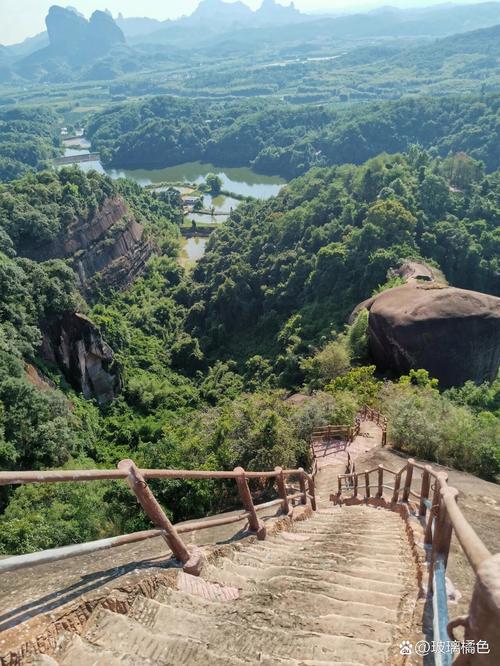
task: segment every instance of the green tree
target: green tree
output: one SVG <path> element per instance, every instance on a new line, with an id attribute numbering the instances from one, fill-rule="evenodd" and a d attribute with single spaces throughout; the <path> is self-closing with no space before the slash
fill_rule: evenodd
<path id="1" fill-rule="evenodd" d="M 206 185 L 211 193 L 214 196 L 219 194 L 222 188 L 222 180 L 218 175 L 213 173 L 209 173 L 205 178 Z"/>

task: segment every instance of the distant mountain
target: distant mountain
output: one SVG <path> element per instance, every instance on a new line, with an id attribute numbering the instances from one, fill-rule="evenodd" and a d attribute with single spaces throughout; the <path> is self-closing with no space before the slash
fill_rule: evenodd
<path id="1" fill-rule="evenodd" d="M 106 55 L 115 47 L 125 44 L 125 37 L 109 13 L 96 10 L 88 20 L 72 8 L 64 8 L 52 5 L 46 18 L 46 22 L 49 45 L 33 52 L 15 63 L 13 68 L 15 73 L 23 78 L 56 82 L 72 80 L 81 67 L 90 67 L 93 62 Z"/>
<path id="2" fill-rule="evenodd" d="M 52 6 L 46 18 L 47 30 L 50 44 L 46 50 L 51 55 L 57 54 L 77 61 L 87 61 L 96 56 L 106 54 L 113 45 L 126 42 L 122 31 L 116 24 L 109 13 L 101 11 L 95 11 L 88 21 L 82 16 L 72 9 L 67 9 L 57 6 Z"/>
<path id="3" fill-rule="evenodd" d="M 217 22 L 222 21 L 226 23 L 243 22 L 251 19 L 254 13 L 248 6 L 239 1 L 232 3 L 228 3 L 221 0 L 201 0 L 197 8 L 190 16 L 179 20 L 179 22 L 189 23 L 210 22 Z"/>
<path id="4" fill-rule="evenodd" d="M 193 49 L 193 42 L 202 49 L 211 45 L 216 47 L 221 37 L 236 48 L 240 45 L 259 45 L 280 46 L 291 40 L 295 45 L 303 43 L 350 41 L 383 38 L 438 37 L 492 26 L 500 22 L 500 2 L 488 2 L 471 5 L 454 5 L 450 4 L 413 9 L 400 9 L 392 7 L 383 7 L 371 12 L 320 17 L 299 12 L 292 3 L 286 7 L 271 0 L 264 0 L 260 8 L 254 12 L 241 2 L 229 3 L 218 0 L 203 0 L 193 14 L 174 21 L 167 21 L 160 24 L 161 28 L 149 34 L 143 33 L 133 38 L 133 43 L 151 43 L 175 45 L 180 48 Z M 277 32 L 275 26 L 281 26 Z"/>
<path id="5" fill-rule="evenodd" d="M 47 32 L 42 32 L 32 37 L 26 38 L 23 42 L 5 47 L 11 57 L 24 57 L 35 51 L 48 46 L 49 40 Z"/>
<path id="6" fill-rule="evenodd" d="M 254 11 L 241 1 L 229 2 L 222 0 L 201 0 L 197 8 L 190 16 L 186 16 L 174 21 L 166 21 L 160 24 L 157 29 L 149 34 L 144 32 L 138 33 L 133 38 L 133 42 L 175 43 L 180 46 L 186 44 L 186 39 L 210 38 L 211 36 L 223 34 L 233 30 L 242 30 L 304 22 L 318 19 L 296 9 L 293 1 L 287 6 L 279 4 L 274 0 L 263 0 L 261 7 Z"/>
<path id="7" fill-rule="evenodd" d="M 126 18 L 120 13 L 115 20 L 115 22 L 122 31 L 126 39 L 148 34 L 162 28 L 162 22 L 158 20 L 145 17 Z"/>
<path id="8" fill-rule="evenodd" d="M 409 43 L 489 28 L 500 23 L 500 2 L 488 2 L 472 5 L 446 5 L 404 10 L 385 6 L 369 13 L 322 17 L 300 13 L 292 3 L 285 7 L 274 0 L 264 0 L 256 12 L 240 1 L 202 0 L 194 12 L 175 21 L 159 21 L 147 18 L 124 18 L 121 14 L 115 22 L 108 12 L 96 11 L 89 20 L 71 8 L 51 7 L 47 19 L 47 31 L 18 45 L 7 47 L 1 59 L 0 81 L 9 81 L 16 77 L 51 82 L 62 82 L 77 79 L 113 80 L 124 74 L 152 68 L 158 63 L 183 58 L 181 51 L 199 59 L 235 55 L 246 58 L 251 54 L 277 51 L 309 54 L 315 50 L 324 51 L 333 47 L 345 49 L 352 64 L 381 59 L 390 60 L 409 50 Z M 415 52 L 411 55 L 422 62 L 432 56 Z M 470 48 L 477 54 L 484 45 L 471 43 Z M 490 37 L 486 34 L 469 38 L 476 42 Z M 125 33 L 134 49 L 125 46 Z M 39 43 L 43 48 L 32 50 Z M 368 48 L 355 48 L 366 44 Z"/>
<path id="9" fill-rule="evenodd" d="M 274 1 L 276 0 L 263 0 L 261 7 L 254 13 L 257 21 L 265 24 L 276 23 L 288 23 L 305 20 L 306 16 L 296 9 L 293 1 L 289 6 L 284 6 Z"/>
<path id="10" fill-rule="evenodd" d="M 404 51 L 396 58 L 403 65 L 415 65 L 419 67 L 434 70 L 441 67 L 447 58 L 474 54 L 478 58 L 469 62 L 465 62 L 460 65 L 461 70 L 471 66 L 477 73 L 485 63 L 490 70 L 495 68 L 495 59 L 498 65 L 498 71 L 500 71 L 500 24 L 492 27 L 476 30 L 440 39 L 423 47 L 418 47 Z"/>

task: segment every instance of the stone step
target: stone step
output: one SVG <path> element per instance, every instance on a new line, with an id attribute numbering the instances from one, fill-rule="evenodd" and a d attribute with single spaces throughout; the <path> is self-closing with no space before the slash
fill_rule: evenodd
<path id="1" fill-rule="evenodd" d="M 321 593 L 330 598 L 348 604 L 356 604 L 361 603 L 379 608 L 380 610 L 380 618 L 384 621 L 395 621 L 394 613 L 397 613 L 400 603 L 400 597 L 396 595 L 385 594 L 377 592 L 366 594 L 350 588 L 330 583 L 324 583 L 285 576 L 279 576 L 271 579 L 267 583 L 270 591 L 279 592 L 290 590 Z"/>
<path id="2" fill-rule="evenodd" d="M 146 664 L 148 659 L 157 666 L 169 666 L 175 664 L 179 666 L 238 666 L 249 663 L 247 659 L 241 659 L 236 655 L 227 655 L 211 648 L 218 647 L 189 637 L 168 634 L 169 627 L 164 627 L 161 634 L 153 633 L 132 618 L 103 609 L 99 609 L 92 617 L 92 623 L 85 633 L 85 639 L 94 645 L 105 649 L 110 645 L 119 646 L 120 651 L 134 659 L 142 658 Z"/>
<path id="3" fill-rule="evenodd" d="M 149 599 L 142 598 L 134 603 L 133 617 L 155 634 L 165 632 L 197 640 L 224 654 L 245 655 L 252 659 L 259 660 L 263 654 L 284 659 L 295 658 L 304 659 L 310 656 L 326 658 L 337 661 L 339 657 L 346 654 L 346 647 L 355 640 L 353 636 L 329 634 L 304 630 L 299 624 L 284 629 L 277 625 L 267 626 L 263 624 L 255 625 L 252 621 L 252 616 L 248 616 L 246 606 L 241 613 L 230 620 L 226 617 L 217 617 L 198 616 L 177 607 L 169 607 Z M 356 651 L 362 659 L 372 657 L 387 647 L 373 636 L 371 639 L 361 638 L 356 639 Z M 295 617 L 300 623 L 300 616 Z M 255 609 L 261 608 L 258 604 Z"/>
<path id="4" fill-rule="evenodd" d="M 346 605 L 339 602 L 337 607 L 338 613 L 333 612 L 331 600 L 325 609 L 327 614 L 318 616 L 313 606 L 297 594 L 294 605 L 289 603 L 288 595 L 270 595 L 266 591 L 252 596 L 245 605 L 240 603 L 228 604 L 199 603 L 198 599 L 174 591 L 168 594 L 160 593 L 155 598 L 161 606 L 169 606 L 197 617 L 203 622 L 205 618 L 215 618 L 218 622 L 228 620 L 234 622 L 239 621 L 243 615 L 243 621 L 258 626 L 263 625 L 292 630 L 297 626 L 315 632 L 365 638 L 387 643 L 391 640 L 395 625 L 379 621 L 376 617 L 381 614 L 377 608 L 368 618 L 364 616 L 350 617 L 344 614 Z"/>
<path id="5" fill-rule="evenodd" d="M 323 568 L 317 569 L 309 568 L 302 566 L 295 566 L 291 563 L 285 563 L 281 566 L 268 565 L 259 567 L 252 564 L 235 562 L 228 559 L 223 564 L 221 569 L 248 580 L 264 582 L 271 578 L 284 575 L 311 581 L 323 581 L 349 587 L 368 594 L 372 592 L 380 592 L 400 596 L 404 590 L 404 583 L 389 583 L 346 574 L 329 566 L 329 562 L 325 560 Z"/>
<path id="6" fill-rule="evenodd" d="M 331 558 L 336 565 L 338 571 L 346 575 L 353 576 L 395 585 L 408 581 L 410 577 L 406 569 L 402 571 L 389 572 L 378 569 L 365 566 L 354 567 L 346 563 L 343 557 L 335 561 Z M 267 550 L 263 553 L 248 549 L 244 552 L 237 552 L 233 555 L 233 559 L 236 563 L 247 564 L 254 566 L 265 566 L 278 564 L 283 562 L 282 554 Z M 311 552 L 312 553 L 295 553 L 294 557 L 291 561 L 291 565 L 304 566 L 316 570 L 324 566 L 325 557 L 323 554 Z"/>
<path id="7" fill-rule="evenodd" d="M 99 647 L 90 643 L 75 634 L 62 649 L 60 654 L 56 654 L 57 663 L 61 666 L 148 666 L 152 666 L 155 662 L 141 656 L 135 656 L 124 654 L 115 650 Z M 112 637 L 109 637 L 109 644 L 113 644 Z"/>

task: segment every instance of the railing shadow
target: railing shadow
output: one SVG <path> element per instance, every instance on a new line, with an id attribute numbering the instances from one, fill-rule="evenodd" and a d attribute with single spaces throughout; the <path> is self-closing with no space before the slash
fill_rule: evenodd
<path id="1" fill-rule="evenodd" d="M 158 558 L 131 562 L 126 565 L 118 566 L 94 573 L 83 575 L 79 581 L 70 585 L 3 613 L 0 617 L 0 632 L 10 629 L 34 617 L 54 610 L 68 603 L 81 596 L 107 584 L 135 570 L 144 570 L 156 568 L 164 569 L 179 568 L 183 565 L 173 558 L 165 559 L 160 557 Z"/>

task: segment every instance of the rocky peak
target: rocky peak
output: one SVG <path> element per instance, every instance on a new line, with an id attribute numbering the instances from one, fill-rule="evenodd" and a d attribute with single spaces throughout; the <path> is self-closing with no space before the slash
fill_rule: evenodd
<path id="1" fill-rule="evenodd" d="M 56 50 L 63 52 L 72 52 L 80 48 L 84 45 L 88 27 L 88 23 L 86 19 L 71 9 L 54 5 L 50 7 L 46 20 L 46 25 L 51 47 Z"/>
<path id="2" fill-rule="evenodd" d="M 261 20 L 272 21 L 281 21 L 279 22 L 294 20 L 302 16 L 299 10 L 298 11 L 292 1 L 287 7 L 276 2 L 276 0 L 263 0 L 262 5 L 256 13 Z"/>
<path id="3" fill-rule="evenodd" d="M 126 42 L 123 33 L 108 13 L 101 11 L 94 12 L 89 21 L 84 17 L 71 8 L 65 8 L 55 5 L 50 7 L 46 20 L 46 25 L 50 43 L 49 52 L 55 52 L 61 56 L 70 56 L 79 60 L 91 60 L 97 55 L 105 53 L 115 44 Z"/>
<path id="4" fill-rule="evenodd" d="M 105 53 L 109 51 L 113 45 L 126 42 L 122 31 L 108 12 L 102 11 L 95 11 L 90 18 L 88 26 L 88 36 L 92 43 L 97 53 Z"/>

